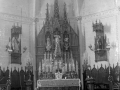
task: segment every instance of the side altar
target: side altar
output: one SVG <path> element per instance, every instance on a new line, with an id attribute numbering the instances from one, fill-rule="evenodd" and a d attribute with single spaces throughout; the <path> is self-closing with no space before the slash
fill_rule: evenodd
<path id="1" fill-rule="evenodd" d="M 71 86 L 75 86 L 79 87 L 80 85 L 80 60 L 79 41 L 79 34 L 75 33 L 74 29 L 71 26 L 69 21 L 68 21 L 66 9 L 66 4 L 64 4 L 63 15 L 64 16 L 60 16 L 59 13 L 59 9 L 58 0 L 55 0 L 54 3 L 54 12 L 52 17 L 50 18 L 48 7 L 50 6 L 47 3 L 46 18 L 45 23 L 44 23 L 42 28 L 36 38 L 36 63 L 37 73 L 36 71 L 37 77 L 37 81 L 38 87 L 50 86 L 51 87 L 63 86 L 63 87 L 67 86 L 67 87 Z"/>

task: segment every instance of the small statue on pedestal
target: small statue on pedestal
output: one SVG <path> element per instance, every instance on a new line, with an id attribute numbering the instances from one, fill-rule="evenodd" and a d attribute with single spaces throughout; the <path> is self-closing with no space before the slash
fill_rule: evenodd
<path id="1" fill-rule="evenodd" d="M 56 79 L 62 79 L 62 74 L 63 76 L 62 71 L 63 70 L 59 69 L 57 71 L 56 69 L 55 78 Z"/>

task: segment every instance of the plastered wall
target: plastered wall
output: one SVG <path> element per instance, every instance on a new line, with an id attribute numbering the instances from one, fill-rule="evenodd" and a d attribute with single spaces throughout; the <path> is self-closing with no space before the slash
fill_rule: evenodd
<path id="1" fill-rule="evenodd" d="M 108 62 L 104 61 L 95 63 L 95 54 L 94 52 L 90 50 L 89 45 L 92 44 L 90 45 L 94 46 L 94 40 L 95 32 L 93 32 L 93 26 L 92 28 L 93 23 L 101 21 L 104 26 L 104 31 L 106 35 L 109 40 L 111 47 L 109 53 L 109 58 L 108 56 L 111 66 L 118 64 L 116 63 L 119 62 L 119 43 L 120 39 L 119 41 L 120 30 L 119 32 L 120 26 L 119 27 L 120 20 L 119 22 L 120 16 L 119 6 L 119 2 L 116 3 L 114 0 L 109 0 L 109 3 L 108 0 L 101 1 L 99 0 L 95 0 L 89 1 L 91 0 L 85 0 L 83 3 L 83 4 L 78 21 L 82 23 L 80 24 L 78 23 L 82 33 L 80 37 L 81 46 L 85 46 L 84 49 L 81 49 L 81 53 L 82 65 L 84 62 L 84 60 L 87 56 L 88 62 L 88 63 L 93 69 L 93 65 L 97 66 L 95 67 L 100 67 L 102 63 L 104 68 L 105 65 L 108 66 Z M 82 38 L 82 35 L 86 37 Z M 83 45 L 84 44 L 86 45 Z"/>
<path id="2" fill-rule="evenodd" d="M 21 60 L 22 64 L 21 65 L 19 64 L 12 64 L 12 68 L 16 67 L 20 68 L 22 66 L 23 68 L 26 64 L 27 58 L 26 58 L 28 54 L 28 53 L 32 53 L 30 52 L 32 48 L 33 47 L 29 44 L 34 43 L 35 40 L 33 40 L 34 38 L 33 37 L 34 35 L 32 34 L 34 30 L 33 28 L 34 26 L 33 22 L 33 18 L 34 14 L 33 15 L 34 9 L 34 3 L 33 1 L 35 0 L 9 0 L 11 1 L 5 0 L 0 0 L 0 43 L 1 41 L 0 46 L 0 65 L 1 67 L 5 67 L 5 68 L 9 67 L 10 56 L 6 50 L 5 52 L 6 48 L 7 43 L 8 45 L 9 37 L 11 37 L 11 29 L 13 25 L 17 25 L 17 22 L 20 27 L 22 24 L 22 28 L 21 43 L 22 56 Z M 27 47 L 27 49 L 25 53 L 23 53 L 23 48 L 26 47 Z M 32 35 L 31 37 L 29 36 Z M 32 37 L 33 39 L 31 39 Z M 34 56 L 33 54 L 32 56 Z"/>

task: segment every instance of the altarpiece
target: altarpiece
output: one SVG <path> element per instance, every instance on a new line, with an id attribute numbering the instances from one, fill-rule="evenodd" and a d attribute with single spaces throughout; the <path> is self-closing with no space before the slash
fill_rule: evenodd
<path id="1" fill-rule="evenodd" d="M 59 15 L 59 11 L 58 0 L 55 0 L 54 5 L 54 12 L 52 17 L 50 17 L 48 8 L 48 4 L 47 3 L 46 18 L 45 23 L 44 23 L 42 28 L 37 36 L 36 41 L 36 61 L 37 67 L 36 65 L 37 71 L 37 79 L 51 79 L 60 78 L 71 79 L 80 78 L 80 61 L 79 44 L 79 35 L 75 33 L 75 32 L 71 26 L 69 21 L 68 21 L 66 9 L 66 4 L 64 4 L 64 11 L 63 16 L 61 16 Z M 62 77 L 56 77 L 55 73 L 58 74 L 57 72 L 62 73 Z"/>

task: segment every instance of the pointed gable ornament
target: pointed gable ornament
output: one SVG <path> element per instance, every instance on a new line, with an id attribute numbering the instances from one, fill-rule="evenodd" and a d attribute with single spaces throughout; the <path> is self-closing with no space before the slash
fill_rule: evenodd
<path id="1" fill-rule="evenodd" d="M 59 18 L 59 11 L 58 0 L 55 0 L 54 5 L 54 18 Z"/>
<path id="2" fill-rule="evenodd" d="M 48 29 L 50 25 L 49 14 L 49 8 L 48 10 L 49 4 L 47 3 L 46 15 L 46 19 L 45 24 Z"/>

